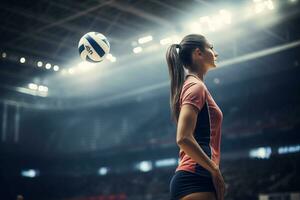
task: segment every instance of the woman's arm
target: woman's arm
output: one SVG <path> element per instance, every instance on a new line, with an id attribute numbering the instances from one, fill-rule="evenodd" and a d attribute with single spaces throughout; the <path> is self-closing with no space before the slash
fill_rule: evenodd
<path id="1" fill-rule="evenodd" d="M 178 121 L 177 132 L 176 140 L 179 147 L 188 155 L 195 161 L 200 165 L 209 171 L 212 175 L 212 180 L 216 190 L 217 200 L 224 200 L 225 188 L 225 183 L 219 168 L 205 153 L 197 142 L 193 136 L 194 130 L 196 125 L 198 113 L 198 109 L 194 105 L 184 104 L 181 109 Z"/>
<path id="2" fill-rule="evenodd" d="M 193 135 L 197 120 L 198 113 L 198 109 L 194 106 L 189 104 L 186 104 L 182 106 L 179 117 L 178 121 L 176 139 L 178 146 L 188 155 L 195 161 L 210 172 L 213 173 L 217 170 L 218 170 L 218 166 L 212 161 L 210 159 L 202 149 L 195 139 Z"/>

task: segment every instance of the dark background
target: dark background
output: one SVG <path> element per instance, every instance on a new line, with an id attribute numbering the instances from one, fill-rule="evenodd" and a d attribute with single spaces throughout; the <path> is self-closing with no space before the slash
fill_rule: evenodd
<path id="1" fill-rule="evenodd" d="M 18 194 L 23 195 L 25 200 L 44 199 L 50 200 L 83 199 L 115 200 L 120 199 L 169 199 L 169 182 L 177 165 L 165 167 L 153 167 L 152 171 L 142 172 L 135 167 L 141 161 L 155 161 L 167 158 L 178 158 L 178 147 L 176 143 L 176 128 L 170 119 L 169 96 L 169 78 L 164 58 L 166 47 L 162 46 L 155 50 L 136 54 L 132 52 L 138 38 L 149 34 L 153 35 L 152 45 L 159 44 L 159 39 L 174 33 L 189 33 L 185 25 L 190 21 L 206 15 L 213 15 L 223 8 L 228 9 L 233 13 L 232 23 L 228 29 L 205 33 L 219 54 L 219 63 L 216 69 L 209 72 L 205 78 L 205 83 L 223 113 L 221 156 L 221 170 L 228 188 L 225 199 L 258 199 L 260 194 L 286 194 L 300 192 L 299 181 L 300 110 L 299 21 L 299 1 L 271 1 L 276 9 L 263 11 L 248 19 L 244 18 L 244 8 L 253 6 L 254 1 L 211 1 L 199 0 L 177 1 L 138 0 L 92 1 L 43 1 L 1 1 L 0 14 L 1 31 L 0 44 L 0 117 L 1 125 L 0 160 L 0 199 L 15 199 Z M 88 72 L 79 72 L 68 74 L 69 69 L 75 67 L 80 61 L 77 48 L 78 41 L 82 35 L 90 31 L 97 31 L 107 36 L 111 44 L 111 52 L 118 60 L 114 63 L 104 61 Z M 259 147 L 271 147 L 272 153 L 268 159 L 251 158 L 248 152 Z M 29 82 L 49 87 L 47 97 L 29 94 L 28 87 Z M 35 168 L 39 173 L 33 178 L 21 176 L 21 171 Z M 293 152 L 282 154 L 277 153 L 279 148 L 293 146 Z M 48 70 L 43 66 L 47 62 L 60 67 L 59 71 Z M 104 177 L 98 174 L 99 167 L 108 167 L 108 172 Z M 44 62 L 40 69 L 35 64 L 40 60 Z M 21 57 L 27 58 L 25 63 L 19 63 Z"/>

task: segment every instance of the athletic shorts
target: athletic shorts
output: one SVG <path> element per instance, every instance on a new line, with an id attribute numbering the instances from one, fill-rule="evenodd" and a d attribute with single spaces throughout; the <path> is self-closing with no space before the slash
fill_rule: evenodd
<path id="1" fill-rule="evenodd" d="M 178 200 L 183 197 L 189 194 L 197 192 L 215 192 L 215 190 L 212 179 L 211 177 L 203 176 L 202 176 L 198 174 L 187 171 L 181 170 L 177 170 L 179 171 L 176 171 L 172 178 L 170 182 L 170 190 L 171 200 Z"/>

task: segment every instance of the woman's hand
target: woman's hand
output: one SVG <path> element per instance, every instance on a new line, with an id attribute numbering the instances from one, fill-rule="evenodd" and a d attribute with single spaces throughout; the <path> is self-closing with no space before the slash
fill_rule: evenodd
<path id="1" fill-rule="evenodd" d="M 215 187 L 217 198 L 217 200 L 224 200 L 225 190 L 225 183 L 223 177 L 219 168 L 217 167 L 211 172 L 212 176 L 213 183 Z"/>

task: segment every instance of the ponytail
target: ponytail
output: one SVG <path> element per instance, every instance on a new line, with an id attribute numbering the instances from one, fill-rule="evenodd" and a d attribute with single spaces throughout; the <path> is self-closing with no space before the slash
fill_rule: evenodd
<path id="1" fill-rule="evenodd" d="M 169 75 L 171 80 L 170 100 L 170 104 L 172 120 L 176 123 L 177 123 L 179 116 L 180 111 L 179 108 L 179 104 L 180 94 L 183 86 L 184 80 L 184 70 L 183 65 L 179 57 L 179 53 L 177 52 L 177 48 L 181 49 L 181 46 L 177 44 L 172 44 L 167 50 L 166 54 L 166 58 L 168 66 Z"/>
<path id="2" fill-rule="evenodd" d="M 184 82 L 184 67 L 189 70 L 193 72 L 193 65 L 192 52 L 197 48 L 204 52 L 205 50 L 206 39 L 203 35 L 195 34 L 192 34 L 185 36 L 179 44 L 172 44 L 167 50 L 166 54 L 166 58 L 168 66 L 169 74 L 171 81 L 170 103 L 172 119 L 176 124 L 178 120 L 180 111 L 179 105 L 180 96 L 181 92 Z M 177 53 L 177 47 L 180 50 Z"/>

